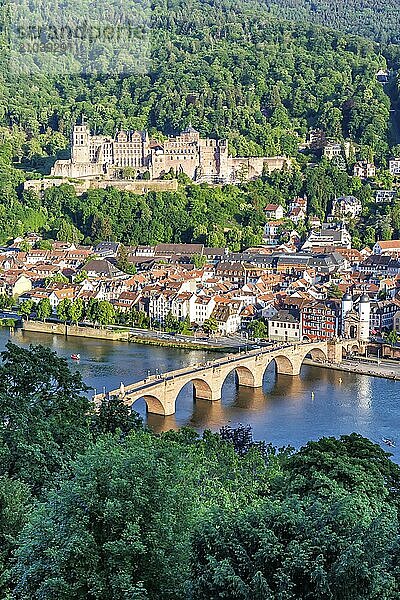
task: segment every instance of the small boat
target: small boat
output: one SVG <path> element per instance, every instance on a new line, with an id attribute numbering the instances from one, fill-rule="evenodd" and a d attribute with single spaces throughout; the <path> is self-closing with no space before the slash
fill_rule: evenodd
<path id="1" fill-rule="evenodd" d="M 382 438 L 382 442 L 386 444 L 387 446 L 391 447 L 395 447 L 396 445 L 394 441 L 388 438 Z"/>
<path id="2" fill-rule="evenodd" d="M 80 355 L 79 353 L 77 354 L 72 354 L 71 357 L 72 360 L 79 361 L 80 359 Z"/>

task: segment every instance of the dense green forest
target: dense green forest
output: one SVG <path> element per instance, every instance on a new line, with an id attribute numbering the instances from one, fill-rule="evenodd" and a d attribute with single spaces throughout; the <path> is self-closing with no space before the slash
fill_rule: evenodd
<path id="1" fill-rule="evenodd" d="M 270 9 L 272 14 L 291 20 L 299 21 L 312 22 L 365 37 L 372 38 L 384 44 L 400 42 L 400 13 L 397 0 L 262 0 L 263 4 Z"/>
<path id="2" fill-rule="evenodd" d="M 349 135 L 362 144 L 371 145 L 379 157 L 388 150 L 385 144 L 389 102 L 375 77 L 377 70 L 386 62 L 372 42 L 330 30 L 278 21 L 246 8 L 246 4 L 223 6 L 197 1 L 154 4 L 150 31 L 151 47 L 147 73 L 120 77 L 118 73 L 105 76 L 59 76 L 53 79 L 45 73 L 18 78 L 12 73 L 3 72 L 0 119 L 5 127 L 14 127 L 10 143 L 15 158 L 32 160 L 43 155 L 52 155 L 67 145 L 69 133 L 74 122 L 84 113 L 91 127 L 100 132 L 113 134 L 117 127 L 149 130 L 166 134 L 176 132 L 191 123 L 203 134 L 228 137 L 232 152 L 243 154 L 293 154 L 297 150 L 298 134 L 303 135 L 308 127 L 319 125 L 336 138 Z"/>
<path id="3" fill-rule="evenodd" d="M 298 451 L 288 448 L 278 450 L 267 444 L 254 442 L 248 426 L 233 430 L 226 426 L 218 435 L 207 431 L 201 436 L 189 429 L 156 435 L 145 429 L 140 420 L 117 400 L 103 401 L 98 413 L 93 411 L 79 375 L 70 373 L 66 361 L 44 347 L 21 348 L 9 343 L 0 366 L 0 470 L 0 597 L 9 600 L 169 600 L 273 600 L 355 600 L 398 599 L 400 592 L 398 521 L 400 489 L 400 469 L 379 446 L 355 434 L 311 442 Z"/>

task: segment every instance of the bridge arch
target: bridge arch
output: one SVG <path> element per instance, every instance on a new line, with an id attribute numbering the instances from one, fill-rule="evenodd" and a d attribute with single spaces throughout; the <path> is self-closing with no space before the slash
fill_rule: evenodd
<path id="1" fill-rule="evenodd" d="M 295 373 L 295 366 L 293 361 L 287 356 L 283 354 L 280 354 L 275 356 L 270 360 L 268 362 L 265 366 L 264 372 L 266 370 L 271 362 L 275 362 L 277 374 L 294 375 Z"/>
<path id="2" fill-rule="evenodd" d="M 193 377 L 193 378 L 186 380 L 177 391 L 176 398 L 177 398 L 185 386 L 189 384 L 193 384 L 194 398 L 199 398 L 209 400 L 213 400 L 220 399 L 221 395 L 217 393 L 217 398 L 215 391 L 215 383 L 212 387 L 209 382 L 202 378 L 198 377 Z"/>
<path id="3" fill-rule="evenodd" d="M 358 354 L 360 351 L 360 346 L 358 342 L 354 340 L 352 340 L 343 344 L 342 349 L 342 356 L 345 357 L 352 354 Z"/>
<path id="4" fill-rule="evenodd" d="M 303 351 L 303 355 L 299 357 L 298 375 L 302 366 L 305 360 L 306 359 L 310 359 L 318 363 L 323 363 L 328 361 L 328 352 L 327 347 L 321 347 L 321 345 L 315 345 L 309 344 L 307 348 Z"/>
<path id="5" fill-rule="evenodd" d="M 303 362 L 306 357 L 310 356 L 312 360 L 316 361 L 317 362 L 322 362 L 327 360 L 328 359 L 327 354 L 324 350 L 319 347 L 315 347 L 317 348 L 313 348 L 304 356 L 303 360 Z"/>
<path id="6" fill-rule="evenodd" d="M 237 379 L 236 379 L 238 386 L 251 387 L 260 387 L 261 385 L 258 381 L 257 375 L 252 369 L 247 366 L 243 365 L 233 366 L 227 370 L 223 377 L 221 388 L 231 374 L 234 373 Z"/>
<path id="7" fill-rule="evenodd" d="M 145 394 L 147 395 L 142 395 L 131 399 L 128 395 L 124 400 L 125 404 L 132 406 L 138 401 L 143 399 L 146 405 L 146 412 L 160 415 L 165 416 L 166 414 L 165 407 L 163 403 L 160 399 L 153 395 Z"/>

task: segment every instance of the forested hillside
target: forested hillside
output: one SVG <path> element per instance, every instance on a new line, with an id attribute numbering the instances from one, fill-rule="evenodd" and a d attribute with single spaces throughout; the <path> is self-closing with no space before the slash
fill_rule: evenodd
<path id="1" fill-rule="evenodd" d="M 60 213 L 45 199 L 22 194 L 21 183 L 26 179 L 49 171 L 51 163 L 68 148 L 71 126 L 85 113 L 91 129 L 113 135 L 118 128 L 148 129 L 154 137 L 176 133 L 190 123 L 203 135 L 228 138 L 231 153 L 235 155 L 290 155 L 301 170 L 311 158 L 299 153 L 298 148 L 310 127 L 321 127 L 327 135 L 339 141 L 350 137 L 358 144 L 358 157 L 373 158 L 378 166 L 385 168 L 390 151 L 388 136 L 389 99 L 376 79 L 376 72 L 387 63 L 373 41 L 310 25 L 289 23 L 272 18 L 266 9 L 252 3 L 204 3 L 199 0 L 155 2 L 151 15 L 151 54 L 147 72 L 143 74 L 119 75 L 66 75 L 53 77 L 45 73 L 15 77 L 4 61 L 0 81 L 0 217 L 3 241 L 29 230 L 41 230 L 55 236 L 65 215 L 86 239 L 98 239 L 100 233 L 121 237 L 124 242 L 169 241 L 189 241 L 190 230 L 198 233 L 194 237 L 223 242 L 219 229 L 234 228 L 233 238 L 256 241 L 260 236 L 263 205 L 279 191 L 268 187 L 262 197 L 244 198 L 253 216 L 241 215 L 242 195 L 226 191 L 214 202 L 215 193 L 208 196 L 210 210 L 198 230 L 196 217 L 191 228 L 178 220 L 169 224 L 169 217 L 155 220 L 154 200 L 150 198 L 148 204 L 153 221 L 140 238 L 140 223 L 132 223 L 123 216 L 136 211 L 134 207 L 115 217 L 116 208 L 105 215 L 98 200 L 103 194 L 91 194 L 87 208 L 78 200 L 74 201 L 75 211 Z M 328 184 L 328 189 L 322 188 L 311 205 L 322 217 L 337 189 L 335 184 Z M 181 195 L 190 197 L 192 191 L 163 197 L 165 215 L 176 215 L 174 205 L 181 205 L 187 219 L 187 200 L 181 202 Z M 67 207 L 70 198 L 67 193 L 60 206 Z M 232 195 L 236 197 L 234 209 L 224 207 L 230 205 Z M 298 191 L 304 193 L 308 185 L 306 180 Z M 352 191 L 352 182 L 344 187 Z M 133 207 L 142 202 L 136 198 Z"/>
<path id="2" fill-rule="evenodd" d="M 269 8 L 272 14 L 289 19 L 318 23 L 332 28 L 374 39 L 384 44 L 400 42 L 400 13 L 398 0 L 262 0 L 263 5 Z"/>
<path id="3" fill-rule="evenodd" d="M 303 135 L 308 127 L 319 125 L 334 137 L 350 135 L 362 144 L 372 144 L 380 156 L 388 151 L 385 145 L 389 102 L 375 78 L 376 71 L 386 63 L 372 42 L 308 26 L 280 22 L 251 10 L 229 7 L 224 9 L 194 1 L 189 3 L 154 6 L 150 33 L 152 48 L 148 72 L 143 75 L 94 77 L 65 76 L 54 79 L 44 74 L 17 78 L 4 71 L 0 101 L 2 126 L 14 128 L 11 142 L 14 157 L 31 159 L 55 153 L 66 146 L 72 124 L 85 112 L 91 127 L 100 132 L 113 134 L 117 127 L 136 129 L 147 128 L 165 134 L 176 132 L 191 123 L 203 134 L 229 138 L 232 153 L 255 155 L 295 154 L 298 143 L 298 134 Z"/>
<path id="4" fill-rule="evenodd" d="M 364 245 L 373 245 L 375 239 L 389 239 L 400 234 L 400 200 L 395 200 L 390 208 L 376 205 L 371 185 L 362 185 L 359 179 L 351 177 L 326 160 L 317 167 L 305 169 L 303 174 L 298 167 L 291 172 L 276 172 L 268 177 L 238 186 L 228 185 L 221 187 L 194 184 L 183 186 L 176 192 L 150 192 L 142 196 L 110 188 L 106 190 L 90 190 L 81 197 L 77 196 L 72 186 L 65 185 L 46 190 L 41 201 L 32 193 L 25 193 L 23 204 L 16 202 L 8 217 L 0 215 L 0 225 L 4 241 L 24 226 L 44 229 L 51 238 L 76 242 L 96 242 L 106 239 L 120 240 L 128 244 L 155 244 L 161 242 L 199 242 L 211 246 L 227 246 L 234 251 L 260 244 L 262 240 L 262 229 L 265 222 L 264 207 L 272 201 L 285 206 L 289 198 L 307 194 L 311 212 L 323 218 L 331 208 L 332 200 L 338 195 L 357 195 L 363 206 L 363 223 L 353 221 L 347 224 L 353 236 L 353 247 L 360 248 Z M 282 227 L 283 232 L 293 230 L 293 223 L 289 220 Z M 300 223 L 296 226 L 300 234 L 305 234 L 305 224 Z"/>

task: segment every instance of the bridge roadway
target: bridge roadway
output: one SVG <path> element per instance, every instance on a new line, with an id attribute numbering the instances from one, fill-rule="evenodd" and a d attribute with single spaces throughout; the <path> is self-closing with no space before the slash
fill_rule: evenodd
<path id="1" fill-rule="evenodd" d="M 245 353 L 230 355 L 205 363 L 187 367 L 158 375 L 153 375 L 143 380 L 119 388 L 108 393 L 109 395 L 122 397 L 126 405 L 132 405 L 141 398 L 145 400 L 148 412 L 167 416 L 175 413 L 176 400 L 183 387 L 189 383 L 193 384 L 195 398 L 200 398 L 212 401 L 216 401 L 221 399 L 223 385 L 230 372 L 235 371 L 238 385 L 255 388 L 262 387 L 264 373 L 270 363 L 275 360 L 277 373 L 293 376 L 298 376 L 303 362 L 307 355 L 316 361 L 323 362 L 327 361 L 338 364 L 342 361 L 343 351 L 348 352 L 360 351 L 360 345 L 355 339 L 329 342 L 323 341 L 315 342 L 289 343 L 279 342 L 260 349 L 251 350 Z M 106 395 L 97 393 L 92 399 L 97 405 Z"/>

